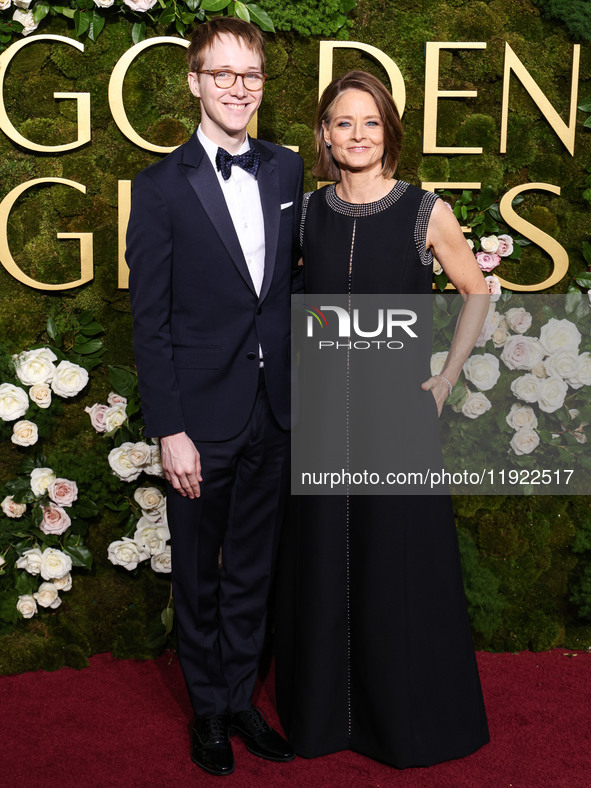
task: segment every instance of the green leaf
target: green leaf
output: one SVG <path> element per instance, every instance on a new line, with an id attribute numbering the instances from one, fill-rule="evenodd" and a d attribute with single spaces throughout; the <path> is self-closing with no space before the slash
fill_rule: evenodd
<path id="1" fill-rule="evenodd" d="M 514 244 L 513 251 L 506 259 L 515 260 L 520 260 L 522 256 L 522 251 L 523 253 L 522 247 L 518 244 Z"/>
<path id="2" fill-rule="evenodd" d="M 213 13 L 223 10 L 230 4 L 230 0 L 202 0 L 200 8 L 208 12 Z"/>
<path id="3" fill-rule="evenodd" d="M 75 10 L 69 7 L 57 6 L 54 7 L 54 11 L 68 18 L 72 19 L 74 18 Z"/>
<path id="4" fill-rule="evenodd" d="M 83 342 L 79 341 L 79 337 L 77 337 L 73 347 L 73 351 L 81 355 L 90 355 L 102 349 L 104 345 L 100 339 L 93 339 Z"/>
<path id="5" fill-rule="evenodd" d="M 34 6 L 33 13 L 33 17 L 34 21 L 38 24 L 50 11 L 50 7 L 48 3 L 39 2 Z"/>
<path id="6" fill-rule="evenodd" d="M 264 32 L 276 32 L 270 16 L 256 4 L 248 3 L 246 6 L 250 14 L 251 21 L 259 26 Z M 355 0 L 350 0 L 353 4 L 352 8 L 355 4 Z"/>
<path id="7" fill-rule="evenodd" d="M 162 611 L 161 616 L 161 620 L 164 627 L 167 635 L 171 632 L 174 620 L 174 611 L 171 607 L 167 607 Z"/>
<path id="8" fill-rule="evenodd" d="M 575 277 L 575 281 L 582 287 L 591 288 L 591 273 L 584 273 Z"/>
<path id="9" fill-rule="evenodd" d="M 99 513 L 99 508 L 93 501 L 87 498 L 80 498 L 73 505 L 72 509 L 76 516 L 80 518 L 91 518 L 97 516 Z"/>
<path id="10" fill-rule="evenodd" d="M 88 29 L 92 20 L 92 13 L 88 11 L 78 11 L 78 10 L 74 12 L 74 22 L 76 34 L 79 37 L 85 33 Z"/>
<path id="11" fill-rule="evenodd" d="M 162 12 L 159 18 L 159 23 L 166 27 L 170 25 L 174 21 L 175 17 L 175 10 L 173 6 Z"/>
<path id="12" fill-rule="evenodd" d="M 194 12 L 198 10 L 199 4 L 199 0 L 186 0 L 186 3 L 189 9 Z"/>
<path id="13" fill-rule="evenodd" d="M 120 366 L 109 366 L 109 379 L 114 391 L 124 397 L 130 397 L 135 391 L 137 387 L 137 377 L 131 369 Z"/>
<path id="14" fill-rule="evenodd" d="M 133 24 L 132 29 L 132 40 L 135 45 L 146 38 L 146 26 L 145 22 L 138 22 Z"/>
<path id="15" fill-rule="evenodd" d="M 234 11 L 235 15 L 246 22 L 250 22 L 250 15 L 248 9 L 244 3 L 239 0 L 234 1 Z"/>
<path id="16" fill-rule="evenodd" d="M 582 244 L 582 250 L 583 256 L 586 262 L 591 266 L 591 243 L 585 241 Z"/>
<path id="17" fill-rule="evenodd" d="M 54 319 L 51 316 L 47 321 L 46 326 L 46 330 L 51 339 L 55 340 L 58 335 L 58 331 L 57 326 Z"/>
<path id="18" fill-rule="evenodd" d="M 82 327 L 80 333 L 86 336 L 94 336 L 100 333 L 104 332 L 104 328 L 101 324 L 96 321 L 94 321 Z"/>
<path id="19" fill-rule="evenodd" d="M 186 27 L 182 20 L 177 17 L 175 20 L 175 28 L 180 37 L 184 37 L 186 32 Z"/>
<path id="20" fill-rule="evenodd" d="M 476 206 L 478 210 L 483 211 L 488 210 L 495 202 L 495 196 L 493 188 L 490 186 L 486 186 L 480 193 L 476 201 Z"/>
<path id="21" fill-rule="evenodd" d="M 584 128 L 591 128 L 591 116 L 589 116 L 583 125 L 584 125 Z"/>
<path id="22" fill-rule="evenodd" d="M 589 96 L 582 100 L 578 105 L 578 109 L 585 112 L 591 112 L 591 96 Z"/>
<path id="23" fill-rule="evenodd" d="M 73 566 L 84 567 L 88 569 L 92 569 L 92 556 L 88 548 L 81 544 L 75 545 L 68 545 L 66 544 L 63 551 L 72 559 Z"/>

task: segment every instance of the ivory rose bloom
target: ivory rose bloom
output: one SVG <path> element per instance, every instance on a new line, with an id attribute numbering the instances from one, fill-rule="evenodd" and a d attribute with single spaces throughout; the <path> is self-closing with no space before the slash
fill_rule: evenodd
<path id="1" fill-rule="evenodd" d="M 430 367 L 431 375 L 434 376 L 440 374 L 446 361 L 448 355 L 448 351 L 440 351 L 432 354 L 430 361 Z"/>
<path id="2" fill-rule="evenodd" d="M 467 238 L 466 240 L 469 247 L 472 251 L 474 248 L 474 243 L 471 239 Z"/>
<path id="3" fill-rule="evenodd" d="M 142 510 L 152 510 L 161 508 L 163 505 L 165 500 L 163 494 L 158 488 L 152 486 L 148 487 L 140 487 L 135 490 L 134 494 L 134 498 Z"/>
<path id="4" fill-rule="evenodd" d="M 64 533 L 71 524 L 71 520 L 69 516 L 63 508 L 52 503 L 47 506 L 42 507 L 43 517 L 39 526 L 40 530 L 44 533 L 58 535 Z"/>
<path id="5" fill-rule="evenodd" d="M 545 379 L 540 382 L 540 392 L 538 402 L 540 409 L 545 412 L 550 413 L 554 412 L 563 406 L 568 389 L 566 382 L 557 376 L 553 376 Z"/>
<path id="6" fill-rule="evenodd" d="M 49 486 L 47 491 L 50 498 L 57 506 L 67 507 L 71 506 L 78 497 L 78 490 L 76 482 L 61 478 L 56 478 Z"/>
<path id="7" fill-rule="evenodd" d="M 97 7 L 107 8 L 112 6 L 114 2 L 114 0 L 94 0 L 95 5 L 99 6 Z"/>
<path id="8" fill-rule="evenodd" d="M 542 382 L 532 374 L 525 374 L 512 381 L 511 386 L 511 390 L 516 397 L 521 400 L 530 403 L 537 402 L 540 394 L 540 387 Z"/>
<path id="9" fill-rule="evenodd" d="M 499 362 L 497 358 L 488 352 L 482 355 L 474 355 L 469 357 L 465 363 L 463 368 L 466 378 L 481 391 L 487 391 L 493 388 L 500 376 Z"/>
<path id="10" fill-rule="evenodd" d="M 531 327 L 532 321 L 532 315 L 522 307 L 508 309 L 505 318 L 510 329 L 516 333 L 523 334 Z"/>
<path id="11" fill-rule="evenodd" d="M 53 471 L 49 468 L 36 468 L 30 473 L 31 483 L 31 488 L 36 497 L 40 497 L 45 493 L 50 484 L 54 482 L 56 477 Z"/>
<path id="12" fill-rule="evenodd" d="M 134 534 L 134 541 L 143 549 L 151 555 L 156 555 L 161 553 L 165 550 L 167 541 L 170 537 L 169 529 L 165 523 L 152 523 L 141 518 L 138 522 L 138 526 Z"/>
<path id="13" fill-rule="evenodd" d="M 543 359 L 544 350 L 536 338 L 518 335 L 515 335 L 508 338 L 505 344 L 501 355 L 501 359 L 508 368 L 512 370 L 530 370 Z"/>
<path id="14" fill-rule="evenodd" d="M 43 579 L 48 581 L 55 579 L 59 579 L 71 572 L 72 566 L 72 561 L 70 557 L 58 549 L 52 548 L 46 548 L 42 555 L 40 566 L 40 573 Z"/>
<path id="15" fill-rule="evenodd" d="M 57 367 L 51 385 L 53 391 L 59 396 L 67 398 L 77 395 L 88 383 L 89 377 L 87 370 L 80 366 L 68 361 L 61 361 Z"/>
<path id="16" fill-rule="evenodd" d="M 127 397 L 122 396 L 115 392 L 110 392 L 107 398 L 107 401 L 110 406 L 121 405 L 127 405 Z"/>
<path id="17" fill-rule="evenodd" d="M 164 573 L 171 573 L 171 549 L 168 545 L 163 552 L 157 555 L 152 556 L 151 561 L 151 566 L 154 571 Z"/>
<path id="18" fill-rule="evenodd" d="M 19 613 L 26 619 L 32 618 L 37 613 L 37 604 L 33 595 L 26 594 L 28 595 L 19 595 L 16 607 Z"/>
<path id="19" fill-rule="evenodd" d="M 513 252 L 514 246 L 512 237 L 506 234 L 502 234 L 498 236 L 498 248 L 494 251 L 502 258 L 510 256 Z"/>
<path id="20" fill-rule="evenodd" d="M 164 475 L 161 459 L 159 444 L 150 446 L 150 463 L 143 468 L 144 472 L 149 475 L 163 477 Z"/>
<path id="21" fill-rule="evenodd" d="M 509 426 L 516 430 L 526 428 L 532 429 L 538 427 L 538 421 L 534 411 L 530 406 L 514 403 L 506 417 L 506 421 Z"/>
<path id="22" fill-rule="evenodd" d="M 33 11 L 24 11 L 18 8 L 16 8 L 11 19 L 23 25 L 22 35 L 27 36 L 38 28 L 38 23 L 34 21 Z M 15 4 L 17 2 L 22 3 L 27 1 L 25 0 L 15 0 Z"/>
<path id="23" fill-rule="evenodd" d="M 494 309 L 494 303 L 493 306 L 493 310 L 488 312 L 480 331 L 479 335 L 475 342 L 475 347 L 483 347 L 490 340 L 500 321 L 501 317 Z"/>
<path id="24" fill-rule="evenodd" d="M 576 378 L 578 366 L 578 358 L 577 354 L 567 350 L 562 350 L 554 353 L 547 357 L 544 361 L 546 371 L 549 376 L 556 376 L 568 381 L 569 378 Z M 578 387 L 575 384 L 574 388 Z"/>
<path id="25" fill-rule="evenodd" d="M 99 433 L 103 433 L 107 431 L 107 428 L 105 422 L 106 413 L 110 410 L 107 405 L 95 403 L 92 407 L 85 407 L 85 412 L 89 415 L 92 427 Z"/>
<path id="26" fill-rule="evenodd" d="M 71 573 L 68 572 L 67 574 L 60 578 L 53 578 L 52 582 L 58 591 L 67 591 L 71 590 L 72 586 L 72 580 Z"/>
<path id="27" fill-rule="evenodd" d="M 112 449 L 108 456 L 108 461 L 113 473 L 119 477 L 123 481 L 131 482 L 138 478 L 142 471 L 142 469 L 135 466 L 132 462 L 129 455 L 129 450 L 135 445 L 130 442 L 125 442 L 119 447 Z"/>
<path id="28" fill-rule="evenodd" d="M 60 606 L 62 600 L 60 598 L 56 586 L 51 582 L 43 582 L 39 587 L 38 591 L 33 595 L 38 604 L 42 607 L 55 609 Z"/>
<path id="29" fill-rule="evenodd" d="M 29 406 L 29 399 L 26 392 L 21 388 L 9 383 L 4 383 L 0 385 L 0 419 L 6 421 L 10 421 L 18 419 L 24 415 Z"/>
<path id="30" fill-rule="evenodd" d="M 471 419 L 476 419 L 492 407 L 491 403 L 485 395 L 481 392 L 470 392 L 467 397 L 462 407 L 462 413 L 467 417 Z"/>
<path id="31" fill-rule="evenodd" d="M 108 557 L 112 564 L 121 566 L 131 571 L 136 568 L 139 562 L 150 558 L 150 554 L 132 539 L 125 537 L 121 540 L 115 541 L 109 545 L 108 552 Z"/>
<path id="32" fill-rule="evenodd" d="M 568 350 L 577 353 L 581 339 L 581 335 L 575 324 L 571 321 L 565 319 L 559 320 L 552 318 L 541 328 L 540 335 L 540 342 L 548 355 L 556 352 L 560 350 Z"/>
<path id="33" fill-rule="evenodd" d="M 496 276 L 492 275 L 491 276 L 485 277 L 485 279 L 490 297 L 492 303 L 498 301 L 502 293 L 500 282 Z"/>
<path id="34" fill-rule="evenodd" d="M 13 361 L 16 374 L 20 382 L 29 386 L 36 384 L 45 384 L 50 382 L 54 375 L 56 367 L 53 363 L 57 358 L 55 354 L 47 348 L 42 348 L 23 352 L 13 357 Z"/>
<path id="35" fill-rule="evenodd" d="M 480 251 L 476 253 L 476 259 L 479 266 L 481 270 L 485 272 L 489 272 L 499 265 L 502 259 L 497 254 Z"/>
<path id="36" fill-rule="evenodd" d="M 10 518 L 20 518 L 25 512 L 27 507 L 25 503 L 15 503 L 12 495 L 5 497 L 0 505 L 1 508 L 5 515 Z"/>
<path id="37" fill-rule="evenodd" d="M 491 337 L 493 343 L 496 348 L 503 347 L 509 338 L 510 336 L 507 323 L 504 316 L 499 322 Z"/>
<path id="38" fill-rule="evenodd" d="M 124 0 L 124 3 L 133 10 L 139 12 L 145 12 L 149 10 L 154 7 L 159 0 Z"/>
<path id="39" fill-rule="evenodd" d="M 118 428 L 124 424 L 127 419 L 126 409 L 125 404 L 118 404 L 112 406 L 107 409 L 104 415 L 104 423 L 106 432 L 110 432 Z"/>
<path id="40" fill-rule="evenodd" d="M 52 398 L 50 386 L 46 383 L 35 383 L 29 390 L 29 396 L 32 402 L 41 408 L 46 409 L 51 405 Z"/>
<path id="41" fill-rule="evenodd" d="M 33 0 L 14 0 L 14 5 L 22 9 L 28 9 L 31 4 Z"/>
<path id="42" fill-rule="evenodd" d="M 567 382 L 572 388 L 576 389 L 580 388 L 584 385 L 591 385 L 591 353 L 587 352 L 583 352 L 577 359 L 576 369 L 573 375 L 567 378 Z"/>
<path id="43" fill-rule="evenodd" d="M 481 247 L 482 251 L 491 254 L 496 253 L 498 249 L 499 244 L 499 240 L 497 236 L 493 235 L 489 236 L 485 236 L 481 237 L 480 242 Z"/>
<path id="44" fill-rule="evenodd" d="M 0 0 L 0 11 L 6 10 L 10 7 L 11 3 L 12 0 Z"/>
<path id="45" fill-rule="evenodd" d="M 15 564 L 16 568 L 25 570 L 32 575 L 39 575 L 41 570 L 42 553 L 39 548 L 33 548 L 25 551 L 17 560 Z"/>
<path id="46" fill-rule="evenodd" d="M 535 430 L 528 428 L 517 429 L 510 442 L 510 445 L 516 455 L 522 455 L 531 453 L 539 445 L 540 439 L 538 434 Z"/>
<path id="47" fill-rule="evenodd" d="M 139 468 L 142 468 L 150 462 L 150 446 L 144 442 L 137 442 L 128 449 L 128 454 L 133 465 Z"/>
<path id="48" fill-rule="evenodd" d="M 38 428 L 34 423 L 28 420 L 20 420 L 13 425 L 13 433 L 10 440 L 16 445 L 24 447 L 34 445 L 38 440 Z"/>

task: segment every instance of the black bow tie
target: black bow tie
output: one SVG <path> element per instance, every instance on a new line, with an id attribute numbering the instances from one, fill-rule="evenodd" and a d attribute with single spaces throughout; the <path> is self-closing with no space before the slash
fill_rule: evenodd
<path id="1" fill-rule="evenodd" d="M 230 179 L 232 165 L 237 165 L 256 178 L 260 162 L 260 153 L 251 149 L 243 154 L 233 155 L 220 147 L 217 152 L 216 157 L 216 165 L 224 180 Z"/>

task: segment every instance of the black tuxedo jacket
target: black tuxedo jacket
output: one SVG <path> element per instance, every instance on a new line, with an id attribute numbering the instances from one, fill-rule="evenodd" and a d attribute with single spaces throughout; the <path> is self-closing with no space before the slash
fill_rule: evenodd
<path id="1" fill-rule="evenodd" d="M 303 167 L 301 158 L 288 149 L 254 139 L 250 144 L 261 153 L 258 181 L 265 227 L 265 268 L 260 297 L 256 293 L 214 169 L 195 133 L 187 143 L 137 175 L 134 184 L 126 256 L 130 271 L 130 294 L 134 325 L 134 349 L 147 436 L 160 436 L 185 431 L 195 440 L 216 441 L 232 438 L 247 424 L 256 394 L 259 374 L 259 343 L 263 351 L 266 384 L 270 405 L 279 424 L 286 430 L 290 423 L 290 297 L 292 272 L 296 264 Z"/>

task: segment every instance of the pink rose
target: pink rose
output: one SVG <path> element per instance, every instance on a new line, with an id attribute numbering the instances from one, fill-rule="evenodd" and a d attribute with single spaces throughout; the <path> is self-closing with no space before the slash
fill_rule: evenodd
<path id="1" fill-rule="evenodd" d="M 115 392 L 110 392 L 108 396 L 107 401 L 110 406 L 119 405 L 119 404 L 123 405 L 127 405 L 127 398 L 120 395 Z"/>
<path id="2" fill-rule="evenodd" d="M 487 285 L 490 297 L 491 302 L 496 302 L 500 297 L 502 293 L 501 286 L 500 282 L 496 276 L 492 275 L 484 278 Z"/>
<path id="3" fill-rule="evenodd" d="M 125 5 L 126 5 L 133 10 L 139 12 L 145 12 L 151 9 L 159 0 L 124 0 Z"/>
<path id="4" fill-rule="evenodd" d="M 513 252 L 513 240 L 511 236 L 504 234 L 498 236 L 499 243 L 497 248 L 496 253 L 502 258 L 510 256 Z"/>
<path id="5" fill-rule="evenodd" d="M 90 415 L 91 424 L 96 431 L 100 433 L 106 432 L 105 416 L 109 408 L 107 405 L 99 404 L 95 404 L 91 407 L 86 407 L 84 411 Z"/>
<path id="6" fill-rule="evenodd" d="M 71 523 L 70 518 L 64 509 L 50 502 L 49 506 L 42 507 L 43 514 L 43 518 L 39 526 L 41 531 L 46 534 L 50 534 L 59 535 L 65 532 Z"/>
<path id="7" fill-rule="evenodd" d="M 51 500 L 59 506 L 64 506 L 69 507 L 78 497 L 78 490 L 76 482 L 61 478 L 56 478 L 49 486 L 47 491 Z"/>
<path id="8" fill-rule="evenodd" d="M 476 253 L 476 259 L 479 266 L 481 270 L 485 272 L 489 272 L 493 269 L 500 264 L 501 260 L 500 256 L 496 253 L 487 253 L 482 251 Z"/>

